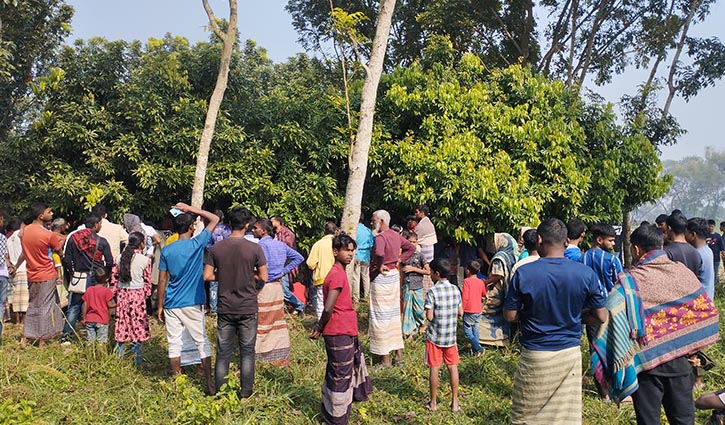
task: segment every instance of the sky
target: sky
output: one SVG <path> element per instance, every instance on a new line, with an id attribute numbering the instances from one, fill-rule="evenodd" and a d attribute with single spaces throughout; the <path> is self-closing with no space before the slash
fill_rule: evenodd
<path id="1" fill-rule="evenodd" d="M 66 0 L 76 9 L 72 24 L 73 32 L 67 41 L 100 36 L 110 40 L 146 40 L 151 37 L 160 38 L 169 33 L 182 36 L 193 42 L 209 39 L 208 22 L 201 1 L 181 0 Z M 725 81 L 721 80 L 714 86 L 706 89 L 688 103 L 678 97 L 673 103 L 671 112 L 687 132 L 674 147 L 662 147 L 662 160 L 678 160 L 687 156 L 704 155 L 706 145 L 721 150 L 725 149 L 725 137 L 718 120 L 725 118 Z M 291 16 L 284 10 L 287 0 L 240 1 L 238 5 L 239 32 L 242 40 L 251 39 L 267 50 L 269 57 L 277 63 L 305 50 L 297 43 L 297 34 L 292 26 Z M 644 73 L 629 68 L 625 73 L 614 78 L 613 82 L 605 86 L 591 88 L 615 104 L 622 95 L 635 93 L 637 87 L 646 77 Z M 706 21 L 691 28 L 691 36 L 715 36 L 725 41 L 725 2 L 714 3 Z M 228 2 L 221 0 L 209 0 L 217 17 L 228 17 Z"/>

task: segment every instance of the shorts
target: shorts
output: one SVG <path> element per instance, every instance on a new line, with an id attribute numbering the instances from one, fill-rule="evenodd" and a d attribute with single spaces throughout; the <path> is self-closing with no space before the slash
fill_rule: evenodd
<path id="1" fill-rule="evenodd" d="M 427 366 L 432 367 L 440 367 L 443 361 L 447 365 L 456 365 L 460 363 L 460 359 L 457 347 L 457 345 L 446 347 L 440 347 L 428 341 L 426 341 L 425 361 Z"/>
<path id="2" fill-rule="evenodd" d="M 182 335 L 186 329 L 199 350 L 200 358 L 204 359 L 211 356 L 211 347 L 206 333 L 205 322 L 205 314 L 203 305 L 196 305 L 180 308 L 164 309 L 169 354 L 169 358 L 175 358 L 181 356 L 183 342 Z"/>

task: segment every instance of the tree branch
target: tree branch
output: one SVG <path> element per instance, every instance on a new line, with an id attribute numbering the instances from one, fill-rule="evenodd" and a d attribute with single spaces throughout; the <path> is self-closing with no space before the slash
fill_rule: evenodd
<path id="1" fill-rule="evenodd" d="M 218 24 L 217 19 L 208 1 L 209 0 L 202 0 L 203 6 L 207 14 L 210 24 L 210 26 L 214 34 L 222 41 L 224 40 L 226 35 L 221 29 Z M 234 1 L 235 5 L 236 7 L 236 1 Z M 231 21 L 230 26 L 231 28 Z"/>
<path id="2" fill-rule="evenodd" d="M 679 61 L 679 58 L 686 42 L 688 30 L 696 11 L 700 4 L 700 0 L 693 0 L 690 4 L 690 10 L 682 28 L 679 40 L 670 67 L 667 82 L 669 92 L 663 110 L 662 118 L 666 118 L 669 112 L 670 107 L 678 88 L 674 83 L 674 79 L 677 69 L 677 65 Z"/>

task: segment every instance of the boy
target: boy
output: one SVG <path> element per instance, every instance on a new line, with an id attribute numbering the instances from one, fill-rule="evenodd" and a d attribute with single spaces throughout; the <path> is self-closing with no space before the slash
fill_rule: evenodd
<path id="1" fill-rule="evenodd" d="M 326 276 L 322 286 L 324 303 L 322 315 L 313 328 L 309 338 L 316 339 L 323 335 L 328 359 L 325 378 L 322 388 L 322 422 L 348 424 L 351 406 L 354 401 L 367 401 L 372 389 L 358 336 L 357 316 L 353 305 L 350 287 L 345 269 L 354 257 L 356 243 L 349 235 L 341 234 L 333 238 L 332 245 L 335 262 Z"/>
<path id="2" fill-rule="evenodd" d="M 481 268 L 481 262 L 474 260 L 467 265 L 466 272 L 466 277 L 463 283 L 462 305 L 463 311 L 463 329 L 464 333 L 469 340 L 471 344 L 474 355 L 479 355 L 484 353 L 479 341 L 478 326 L 482 310 L 482 298 L 486 296 L 487 290 L 486 286 L 483 281 L 477 276 Z"/>
<path id="3" fill-rule="evenodd" d="M 90 342 L 96 341 L 104 344 L 108 340 L 109 320 L 109 309 L 116 306 L 113 293 L 107 286 L 109 276 L 103 268 L 98 268 L 95 272 L 95 285 L 88 288 L 82 297 L 83 302 L 82 313 L 82 320 L 85 324 L 87 335 L 87 340 Z"/>
<path id="4" fill-rule="evenodd" d="M 439 373 L 441 362 L 445 361 L 450 377 L 452 394 L 451 411 L 458 414 L 461 410 L 458 400 L 458 388 L 459 378 L 457 366 L 460 362 L 456 341 L 456 320 L 463 315 L 460 292 L 457 287 L 451 284 L 446 277 L 450 270 L 450 261 L 445 258 L 435 258 L 430 265 L 432 281 L 436 282 L 426 295 L 425 310 L 429 325 L 427 329 L 426 352 L 426 363 L 430 368 L 430 393 L 431 399 L 427 404 L 427 408 L 431 411 L 437 411 L 437 392 L 439 384 Z"/>
<path id="5" fill-rule="evenodd" d="M 579 247 L 584 238 L 586 230 L 585 224 L 580 219 L 572 219 L 566 224 L 567 230 L 567 242 L 568 244 L 564 252 L 564 256 L 570 260 L 580 262 L 582 258 L 582 253 Z"/>
<path id="6" fill-rule="evenodd" d="M 413 335 L 419 332 L 425 322 L 424 310 L 423 308 L 425 297 L 423 286 L 423 280 L 425 276 L 430 274 L 429 267 L 417 243 L 418 235 L 414 232 L 403 231 L 403 237 L 416 247 L 416 252 L 407 260 L 402 263 L 403 281 L 403 310 L 402 327 L 403 337 L 412 340 Z"/>

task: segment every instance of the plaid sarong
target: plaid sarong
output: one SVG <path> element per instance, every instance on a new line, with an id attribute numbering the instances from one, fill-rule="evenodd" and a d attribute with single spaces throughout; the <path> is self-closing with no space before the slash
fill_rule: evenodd
<path id="1" fill-rule="evenodd" d="M 322 419 L 325 424 L 348 424 L 352 402 L 367 401 L 373 389 L 359 341 L 358 336 L 338 335 L 336 336 L 324 336 L 325 346 L 328 359 L 325 377 L 322 387 Z"/>

